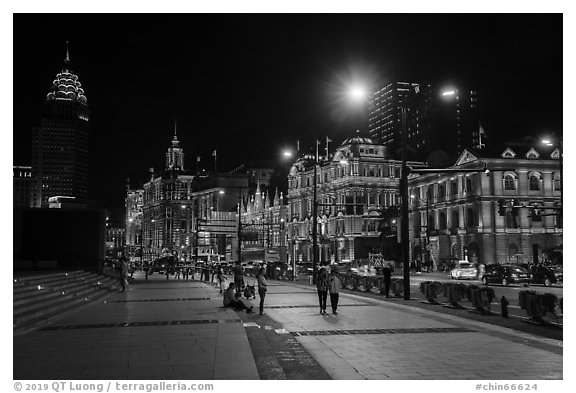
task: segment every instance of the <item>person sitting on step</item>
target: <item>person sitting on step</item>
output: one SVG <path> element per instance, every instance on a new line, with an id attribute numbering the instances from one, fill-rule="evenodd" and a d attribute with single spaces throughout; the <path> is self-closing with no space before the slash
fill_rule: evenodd
<path id="1" fill-rule="evenodd" d="M 223 302 L 224 307 L 230 307 L 237 310 L 240 309 L 240 310 L 244 309 L 248 313 L 252 312 L 253 307 L 247 299 L 242 299 L 240 295 L 236 293 L 236 289 L 235 284 L 231 282 L 228 288 L 224 293 Z"/>

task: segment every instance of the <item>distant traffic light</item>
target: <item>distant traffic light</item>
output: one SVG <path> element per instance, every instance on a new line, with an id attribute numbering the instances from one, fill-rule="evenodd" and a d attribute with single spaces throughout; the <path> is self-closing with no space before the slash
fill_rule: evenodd
<path id="1" fill-rule="evenodd" d="M 504 199 L 499 199 L 498 202 L 498 212 L 500 216 L 505 216 L 507 211 L 506 202 Z"/>

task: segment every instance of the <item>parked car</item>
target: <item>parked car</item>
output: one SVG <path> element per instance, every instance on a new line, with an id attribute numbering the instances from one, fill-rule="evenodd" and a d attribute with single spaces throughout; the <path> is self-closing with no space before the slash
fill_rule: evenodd
<path id="1" fill-rule="evenodd" d="M 338 262 L 331 265 L 331 269 L 335 269 L 337 273 L 342 274 L 347 274 L 351 272 L 352 263 L 348 262 Z"/>
<path id="2" fill-rule="evenodd" d="M 312 262 L 297 262 L 297 266 L 302 273 L 309 272 L 311 275 L 312 271 Z"/>
<path id="3" fill-rule="evenodd" d="M 455 267 L 451 271 L 449 276 L 453 279 L 476 279 L 478 276 L 478 270 L 474 264 L 465 260 L 461 260 L 456 263 Z"/>
<path id="4" fill-rule="evenodd" d="M 528 270 L 518 265 L 490 264 L 486 265 L 484 273 L 481 278 L 482 283 L 486 285 L 490 283 L 500 283 L 504 286 L 507 286 L 511 283 L 525 283 L 529 284 L 531 280 L 531 275 Z"/>
<path id="5" fill-rule="evenodd" d="M 549 286 L 556 283 L 561 283 L 563 280 L 563 271 L 562 267 L 549 265 L 536 265 L 531 267 L 532 283 L 540 284 L 544 284 L 545 286 Z"/>

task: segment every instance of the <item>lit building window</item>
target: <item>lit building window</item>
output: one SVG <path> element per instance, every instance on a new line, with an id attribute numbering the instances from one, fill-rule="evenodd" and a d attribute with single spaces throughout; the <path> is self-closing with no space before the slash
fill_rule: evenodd
<path id="1" fill-rule="evenodd" d="M 511 175 L 505 175 L 504 180 L 504 190 L 507 190 L 512 191 L 516 189 L 515 186 L 515 180 L 513 176 Z"/>
<path id="2" fill-rule="evenodd" d="M 553 176 L 553 190 L 556 191 L 560 191 L 561 189 L 561 185 L 560 176 L 558 173 L 554 173 Z"/>
<path id="3" fill-rule="evenodd" d="M 536 191 L 540 190 L 540 179 L 535 175 L 531 175 L 529 179 L 529 187 L 531 191 Z"/>

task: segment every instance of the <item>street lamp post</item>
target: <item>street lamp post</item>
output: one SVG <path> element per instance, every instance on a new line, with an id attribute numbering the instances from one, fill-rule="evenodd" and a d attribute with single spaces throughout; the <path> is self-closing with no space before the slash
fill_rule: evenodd
<path id="1" fill-rule="evenodd" d="M 318 258 L 317 239 L 318 235 L 317 230 L 317 211 L 318 207 L 317 202 L 317 177 L 318 155 L 318 142 L 316 148 L 316 152 L 314 164 L 314 168 L 313 175 L 314 175 L 313 182 L 313 207 L 312 211 L 313 217 L 313 227 L 312 231 L 313 249 L 313 284 L 316 284 L 317 274 Z"/>
<path id="2" fill-rule="evenodd" d="M 140 245 L 140 265 L 142 268 L 143 264 L 143 234 L 142 221 L 140 224 Z"/>
<path id="3" fill-rule="evenodd" d="M 240 186 L 239 188 L 238 186 L 238 203 L 237 214 L 238 218 L 237 233 L 237 242 L 238 246 L 237 250 L 238 262 L 242 262 L 241 246 L 242 238 L 241 240 L 242 226 L 242 221 L 241 217 L 242 213 L 242 191 L 243 189 L 247 189 L 249 187 L 244 187 Z"/>
<path id="4" fill-rule="evenodd" d="M 241 251 L 241 240 L 242 242 L 241 235 L 242 230 L 241 211 L 241 207 L 242 203 L 241 198 L 241 191 L 239 191 L 239 196 L 238 211 L 237 216 L 238 214 L 238 223 L 237 242 L 238 246 L 237 248 L 237 252 L 238 262 L 240 263 L 242 262 Z"/>
<path id="5" fill-rule="evenodd" d="M 420 201 L 425 203 L 426 221 L 426 258 L 427 258 L 426 262 L 430 263 L 431 260 L 430 255 L 431 257 L 430 246 L 430 236 L 429 215 L 429 200 L 424 200 L 419 197 L 414 195 L 410 195 L 410 198 L 417 199 Z"/>
<path id="6" fill-rule="evenodd" d="M 312 218 L 312 226 L 313 224 L 312 233 L 312 263 L 313 261 L 312 270 L 313 268 L 312 276 L 313 284 L 316 284 L 317 275 L 318 257 L 318 243 L 317 239 L 318 237 L 318 233 L 317 229 L 318 223 L 317 217 L 318 213 L 317 190 L 317 169 L 319 160 L 318 153 L 318 141 L 316 141 L 316 149 L 314 162 L 313 177 L 313 189 Z M 283 157 L 291 157 L 292 153 L 287 150 L 283 152 Z"/>
<path id="7" fill-rule="evenodd" d="M 406 127 L 407 129 L 407 109 L 405 105 L 402 105 L 401 110 L 401 126 L 402 160 L 400 186 L 400 194 L 402 203 L 401 210 L 401 246 L 403 262 L 403 278 L 404 300 L 410 300 L 410 290 L 409 253 L 409 226 L 408 203 L 408 172 L 406 152 L 407 134 Z"/>

